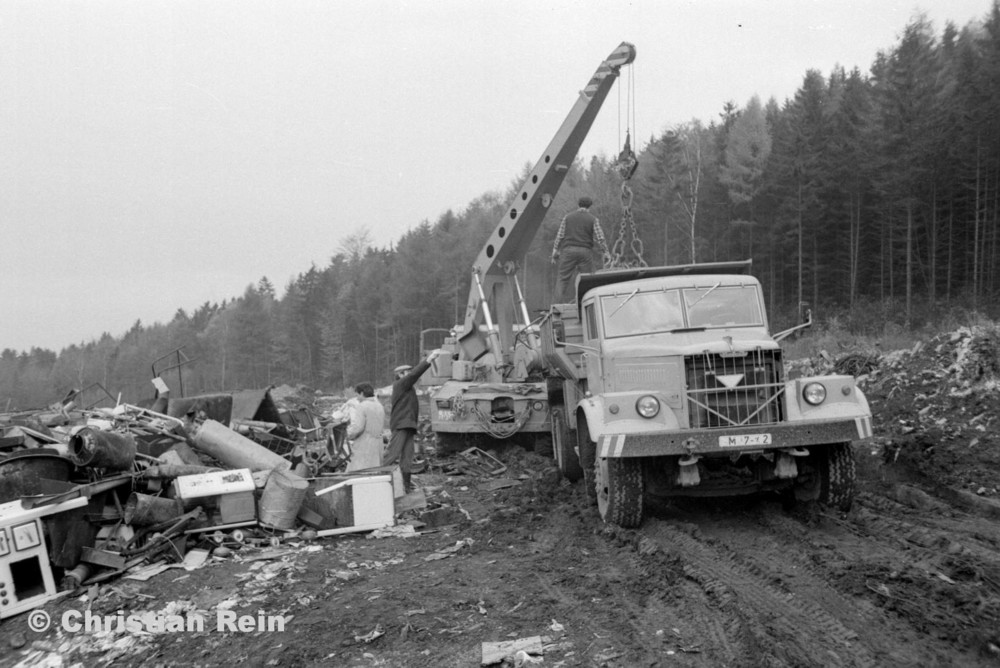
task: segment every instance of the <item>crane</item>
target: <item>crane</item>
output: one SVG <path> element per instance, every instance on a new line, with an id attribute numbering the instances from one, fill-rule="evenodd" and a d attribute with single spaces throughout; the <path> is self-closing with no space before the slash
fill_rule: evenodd
<path id="1" fill-rule="evenodd" d="M 509 205 L 473 264 L 468 298 L 463 323 L 455 328 L 455 336 L 444 342 L 445 355 L 440 356 L 423 382 L 431 388 L 431 427 L 440 442 L 455 441 L 458 436 L 484 433 L 495 438 L 508 438 L 520 432 L 548 437 L 550 424 L 544 379 L 536 378 L 541 368 L 537 328 L 532 325 L 517 275 L 520 258 L 525 256 L 597 115 L 624 66 L 631 64 L 637 55 L 634 45 L 624 41 L 602 62 L 577 97 L 576 102 Z"/>

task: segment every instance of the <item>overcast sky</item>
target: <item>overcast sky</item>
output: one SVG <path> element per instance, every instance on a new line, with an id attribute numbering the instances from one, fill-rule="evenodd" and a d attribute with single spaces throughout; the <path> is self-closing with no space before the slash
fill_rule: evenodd
<path id="1" fill-rule="evenodd" d="M 924 11 L 939 36 L 947 20 L 960 27 L 986 16 L 990 0 L 650 0 L 631 2 L 600 0 L 266 1 L 2 0 L 0 15 L 0 349 L 61 348 L 95 339 L 105 331 L 119 337 L 135 322 L 169 322 L 176 310 L 232 298 L 266 275 L 279 290 L 314 263 L 323 268 L 347 236 L 368 227 L 376 246 L 388 246 L 409 228 L 465 206 L 484 192 L 505 190 L 526 164 L 537 161 L 597 66 L 622 40 L 634 43 L 638 54 L 631 73 L 638 145 L 681 121 L 716 119 L 727 99 L 742 107 L 754 94 L 782 102 L 793 95 L 810 67 L 826 75 L 837 64 L 867 72 L 878 50 L 891 49 L 910 18 Z M 624 88 L 612 91 L 580 154 L 617 154 L 627 121 Z"/>

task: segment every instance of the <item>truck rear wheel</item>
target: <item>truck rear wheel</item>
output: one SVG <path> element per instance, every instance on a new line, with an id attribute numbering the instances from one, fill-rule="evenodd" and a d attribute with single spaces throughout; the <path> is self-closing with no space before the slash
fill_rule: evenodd
<path id="1" fill-rule="evenodd" d="M 856 475 L 856 467 L 852 449 L 849 443 L 841 443 L 824 448 L 820 455 L 819 477 L 820 487 L 818 500 L 821 504 L 836 508 L 845 512 L 850 510 L 854 499 Z"/>
<path id="2" fill-rule="evenodd" d="M 599 512 L 604 522 L 615 524 L 624 528 L 635 528 L 641 524 L 643 513 L 644 480 L 641 460 L 633 458 L 605 458 L 597 459 L 595 468 L 596 474 L 596 492 Z"/>
<path id="3" fill-rule="evenodd" d="M 553 448 L 559 470 L 564 477 L 572 482 L 578 481 L 584 474 L 575 450 L 576 441 L 572 431 L 568 427 L 564 406 L 553 406 L 551 411 Z"/>
<path id="4" fill-rule="evenodd" d="M 588 498 L 593 502 L 597 497 L 597 485 L 595 472 L 596 444 L 590 436 L 586 418 L 581 415 L 577 427 L 577 443 L 579 451 L 579 464 L 582 469 L 585 488 Z"/>

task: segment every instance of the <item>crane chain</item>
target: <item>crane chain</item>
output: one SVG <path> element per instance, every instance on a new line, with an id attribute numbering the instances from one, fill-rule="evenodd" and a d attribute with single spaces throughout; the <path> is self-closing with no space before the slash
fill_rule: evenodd
<path id="1" fill-rule="evenodd" d="M 605 268 L 635 268 L 648 266 L 643 257 L 644 248 L 642 241 L 639 237 L 631 208 L 633 197 L 633 192 L 626 179 L 621 183 L 621 200 L 623 213 L 617 237 L 612 248 L 610 262 L 605 262 Z M 631 239 L 629 245 L 634 260 L 627 257 L 626 244 L 625 238 L 630 235 Z"/>

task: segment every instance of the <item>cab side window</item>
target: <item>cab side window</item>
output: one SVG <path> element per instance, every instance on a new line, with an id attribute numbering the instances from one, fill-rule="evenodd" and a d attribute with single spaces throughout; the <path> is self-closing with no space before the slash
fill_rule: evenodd
<path id="1" fill-rule="evenodd" d="M 587 338 L 590 340 L 596 339 L 598 335 L 597 332 L 597 327 L 595 313 L 595 308 L 594 301 L 584 306 L 585 312 L 585 323 L 587 334 Z"/>

